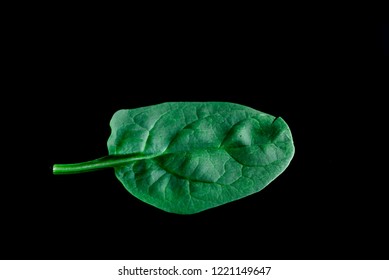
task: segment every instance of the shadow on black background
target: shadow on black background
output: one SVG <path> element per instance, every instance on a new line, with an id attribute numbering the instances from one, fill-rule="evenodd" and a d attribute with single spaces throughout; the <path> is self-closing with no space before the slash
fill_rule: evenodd
<path id="1" fill-rule="evenodd" d="M 384 158 L 385 136 L 383 94 L 388 92 L 385 69 L 388 59 L 385 23 L 370 20 L 351 22 L 338 19 L 330 23 L 310 18 L 270 21 L 246 20 L 225 25 L 217 22 L 202 25 L 197 21 L 183 25 L 171 23 L 116 30 L 102 26 L 56 24 L 43 30 L 35 40 L 37 51 L 32 53 L 27 68 L 31 78 L 22 82 L 32 94 L 10 102 L 25 117 L 11 126 L 22 135 L 11 139 L 5 148 L 12 147 L 17 160 L 12 164 L 13 180 L 4 183 L 1 190 L 2 232 L 4 247 L 0 251 L 0 259 L 368 259 L 387 258 L 389 233 L 383 224 L 388 215 L 383 181 L 379 178 L 385 171 L 378 159 Z M 226 101 L 239 103 L 276 116 L 282 116 L 291 128 L 296 147 L 296 154 L 287 170 L 261 192 L 232 203 L 189 216 L 170 214 L 143 203 L 129 194 L 115 177 L 113 170 L 65 176 L 52 176 L 50 167 L 55 163 L 67 163 L 91 160 L 107 154 L 106 142 L 110 134 L 109 121 L 115 111 L 160 103 L 168 101 Z"/>

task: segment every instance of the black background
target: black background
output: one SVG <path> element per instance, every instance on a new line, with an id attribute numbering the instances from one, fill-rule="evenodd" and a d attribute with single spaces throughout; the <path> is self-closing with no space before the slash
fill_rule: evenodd
<path id="1" fill-rule="evenodd" d="M 1 186 L 2 236 L 1 259 L 373 259 L 388 258 L 388 230 L 384 227 L 388 214 L 385 174 L 385 115 L 383 97 L 388 91 L 386 71 L 388 56 L 387 36 L 388 28 L 384 21 L 368 16 L 358 19 L 331 18 L 302 15 L 274 19 L 228 15 L 219 19 L 211 15 L 185 16 L 173 20 L 168 17 L 153 21 L 147 17 L 142 20 L 82 20 L 54 15 L 36 27 L 26 27 L 25 36 L 18 50 L 23 58 L 19 65 L 24 78 L 16 80 L 7 100 L 1 104 L 12 111 L 6 120 L 4 153 L 11 156 L 4 173 L 12 177 Z M 111 170 L 64 176 L 52 176 L 51 166 L 55 163 L 70 163 L 90 160 L 107 155 L 106 143 L 110 134 L 109 121 L 116 110 L 156 104 L 168 101 L 227 101 L 243 104 L 284 119 L 290 125 L 297 152 L 288 169 L 261 192 L 243 199 L 193 215 L 185 216 L 166 213 L 138 200 L 127 192 Z"/>

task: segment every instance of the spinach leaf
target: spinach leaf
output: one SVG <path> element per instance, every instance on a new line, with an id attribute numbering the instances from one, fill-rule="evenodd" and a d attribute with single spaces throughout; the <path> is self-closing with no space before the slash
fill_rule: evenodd
<path id="1" fill-rule="evenodd" d="M 64 174 L 85 172 L 113 166 L 117 177 L 131 194 L 145 202 L 168 212 L 183 214 L 192 214 L 236 200 L 260 191 L 286 169 L 295 153 L 291 132 L 284 120 L 239 104 L 223 102 L 170 102 L 140 108 L 116 111 L 110 122 L 112 132 L 108 140 L 108 156 L 96 160 L 74 164 L 54 164 L 53 174 Z"/>

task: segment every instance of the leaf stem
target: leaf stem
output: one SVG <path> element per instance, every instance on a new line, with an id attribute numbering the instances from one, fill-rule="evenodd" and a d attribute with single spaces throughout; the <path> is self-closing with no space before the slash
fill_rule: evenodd
<path id="1" fill-rule="evenodd" d="M 119 166 L 127 163 L 133 161 L 141 159 L 149 158 L 151 156 L 147 156 L 138 154 L 131 154 L 127 155 L 111 155 L 107 156 L 94 160 L 79 163 L 67 164 L 53 164 L 53 174 L 57 175 L 62 174 L 73 174 L 87 172 L 95 171 L 101 169 L 109 168 Z"/>

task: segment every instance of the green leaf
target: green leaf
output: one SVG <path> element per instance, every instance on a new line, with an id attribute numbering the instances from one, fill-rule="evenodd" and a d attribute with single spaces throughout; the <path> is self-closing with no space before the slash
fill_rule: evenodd
<path id="1" fill-rule="evenodd" d="M 220 102 L 170 102 L 134 109 L 117 111 L 112 118 L 110 124 L 112 132 L 108 140 L 109 156 L 92 161 L 75 164 L 55 164 L 53 170 L 54 174 L 61 174 L 85 172 L 108 167 L 114 167 L 116 176 L 131 194 L 145 202 L 168 212 L 183 214 L 192 214 L 239 199 L 260 191 L 285 170 L 294 155 L 294 147 L 291 132 L 284 120 L 239 104 Z"/>

